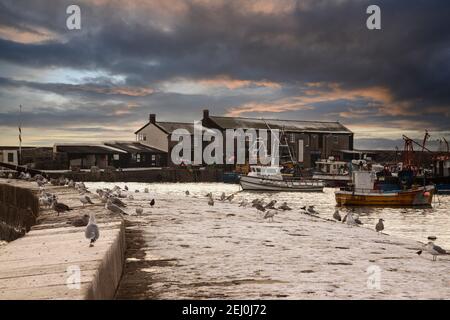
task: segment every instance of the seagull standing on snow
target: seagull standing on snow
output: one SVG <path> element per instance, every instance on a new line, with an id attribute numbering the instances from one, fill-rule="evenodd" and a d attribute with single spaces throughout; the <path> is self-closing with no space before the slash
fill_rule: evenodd
<path id="1" fill-rule="evenodd" d="M 264 219 L 271 219 L 269 220 L 273 221 L 273 217 L 277 214 L 277 211 L 275 210 L 270 210 L 266 212 L 264 216 Z"/>
<path id="2" fill-rule="evenodd" d="M 84 195 L 79 198 L 79 199 L 83 206 L 84 208 L 85 204 L 94 204 L 90 198 L 89 196 L 85 195 Z"/>
<path id="3" fill-rule="evenodd" d="M 285 211 L 287 210 L 288 211 L 293 209 L 289 207 L 287 203 L 288 202 L 283 202 L 283 203 L 278 209 Z"/>
<path id="4" fill-rule="evenodd" d="M 425 245 L 424 246 L 424 250 L 425 250 L 430 253 L 433 257 L 433 261 L 436 261 L 438 255 L 445 255 L 450 254 L 450 253 L 445 250 L 439 246 L 436 245 L 432 242 L 434 241 L 430 241 Z M 423 250 L 421 250 L 416 253 L 419 255 L 421 255 L 422 251 Z"/>
<path id="5" fill-rule="evenodd" d="M 150 206 L 153 207 L 155 204 L 155 199 L 152 199 L 150 202 Z"/>
<path id="6" fill-rule="evenodd" d="M 127 213 L 118 206 L 114 204 L 113 204 L 111 200 L 108 200 L 105 206 L 105 208 L 109 211 L 113 213 L 127 215 Z"/>
<path id="7" fill-rule="evenodd" d="M 266 209 L 262 204 L 258 203 L 255 205 L 253 206 L 257 209 L 257 213 L 261 214 L 262 213 L 266 211 Z"/>
<path id="8" fill-rule="evenodd" d="M 309 206 L 307 210 L 307 211 L 309 214 L 313 214 L 314 215 L 319 213 L 314 209 L 314 206 Z"/>
<path id="9" fill-rule="evenodd" d="M 244 200 L 240 202 L 239 207 L 246 207 L 248 205 L 248 201 L 249 200 L 245 199 Z"/>
<path id="10" fill-rule="evenodd" d="M 94 212 L 90 214 L 89 222 L 86 228 L 85 235 L 86 238 L 90 240 L 89 248 L 94 246 L 94 242 L 99 238 L 99 229 L 96 223 L 95 216 Z"/>
<path id="11" fill-rule="evenodd" d="M 270 203 L 266 205 L 265 208 L 268 209 L 274 209 L 274 206 L 277 202 L 277 200 L 273 200 L 269 202 Z"/>
<path id="12" fill-rule="evenodd" d="M 225 199 L 228 200 L 230 202 L 233 200 L 234 196 L 234 194 L 232 194 Z"/>
<path id="13" fill-rule="evenodd" d="M 349 212 L 346 217 L 346 221 L 347 225 L 351 227 L 352 226 L 356 225 L 356 223 L 352 213 L 350 212 Z"/>
<path id="14" fill-rule="evenodd" d="M 380 218 L 378 222 L 375 227 L 375 229 L 377 232 L 377 233 L 381 234 L 381 233 L 384 229 L 384 220 Z"/>
<path id="15" fill-rule="evenodd" d="M 333 215 L 333 218 L 338 221 L 341 221 L 342 220 L 341 216 L 339 212 L 340 211 L 336 209 Z"/>

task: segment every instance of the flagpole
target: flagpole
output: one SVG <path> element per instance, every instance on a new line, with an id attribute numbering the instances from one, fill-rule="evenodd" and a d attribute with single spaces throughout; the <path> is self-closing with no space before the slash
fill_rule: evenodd
<path id="1" fill-rule="evenodd" d="M 21 163 L 22 155 L 22 120 L 22 105 L 20 105 L 19 112 L 19 154 L 18 165 L 22 164 Z"/>

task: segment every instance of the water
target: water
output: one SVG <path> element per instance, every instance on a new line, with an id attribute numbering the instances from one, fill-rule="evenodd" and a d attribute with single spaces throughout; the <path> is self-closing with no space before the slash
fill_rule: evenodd
<path id="1" fill-rule="evenodd" d="M 417 257 L 413 247 L 406 252 L 398 246 L 412 247 L 393 238 L 394 245 L 388 245 L 390 237 L 377 235 L 359 228 L 349 228 L 331 223 L 319 223 L 315 219 L 299 214 L 299 207 L 313 204 L 322 217 L 330 219 L 335 209 L 334 189 L 326 189 L 324 193 L 264 193 L 238 192 L 231 203 L 216 201 L 215 206 L 209 206 L 205 195 L 211 191 L 216 199 L 224 192 L 228 195 L 240 190 L 238 185 L 211 183 L 186 183 L 156 184 L 126 183 L 135 200 L 126 200 L 128 216 L 126 224 L 127 248 L 127 259 L 117 298 L 134 299 L 175 299 L 232 298 L 236 299 L 293 298 L 415 298 L 448 296 L 448 290 L 439 283 L 434 282 L 416 271 L 429 269 L 429 257 Z M 366 228 L 373 229 L 379 218 L 385 219 L 386 233 L 413 240 L 425 241 L 428 235 L 437 235 L 437 243 L 446 248 L 450 248 L 449 212 L 450 196 L 440 196 L 440 203 L 429 209 L 355 208 Z M 293 210 L 281 213 L 271 222 L 261 219 L 254 208 L 240 208 L 238 204 L 244 198 L 250 200 L 263 197 L 278 200 L 279 205 L 285 200 Z M 383 291 L 366 290 L 366 268 L 374 262 L 386 271 L 383 275 Z M 113 183 L 87 183 L 88 188 L 114 187 Z M 144 214 L 139 216 L 133 214 L 137 206 L 144 207 Z M 157 199 L 155 207 L 150 209 L 149 201 L 153 198 Z M 348 209 L 341 209 L 341 215 L 345 214 Z M 150 193 L 143 193 L 144 188 L 148 188 Z M 116 183 L 123 188 L 125 183 Z M 184 195 L 186 190 L 190 192 L 189 196 Z"/>

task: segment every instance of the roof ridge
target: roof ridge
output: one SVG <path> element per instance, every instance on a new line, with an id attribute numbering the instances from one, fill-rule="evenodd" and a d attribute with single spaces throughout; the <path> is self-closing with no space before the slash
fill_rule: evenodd
<path id="1" fill-rule="evenodd" d="M 281 119 L 265 118 L 245 117 L 241 117 L 223 116 L 219 116 L 211 115 L 208 117 L 224 118 L 233 119 L 237 119 L 256 120 L 267 120 L 286 121 L 296 121 L 307 122 L 326 123 L 337 123 L 342 124 L 341 122 L 337 121 L 328 121 L 308 120 L 301 120 L 285 119 Z"/>

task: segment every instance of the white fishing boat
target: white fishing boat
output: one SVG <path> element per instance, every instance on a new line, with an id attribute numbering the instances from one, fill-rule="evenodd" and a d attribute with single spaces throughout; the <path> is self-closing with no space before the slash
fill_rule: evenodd
<path id="1" fill-rule="evenodd" d="M 312 180 L 318 180 L 323 181 L 327 186 L 332 187 L 338 187 L 345 186 L 351 181 L 351 177 L 349 173 L 348 163 L 343 161 L 336 161 L 332 156 L 328 159 L 324 159 L 316 162 L 316 169 L 313 175 Z"/>
<path id="2" fill-rule="evenodd" d="M 325 184 L 321 181 L 318 181 L 299 179 L 288 177 L 284 177 L 281 172 L 281 167 L 273 166 L 251 166 L 248 175 L 240 177 L 240 184 L 243 190 L 260 191 L 270 191 L 305 192 L 322 192 Z"/>

